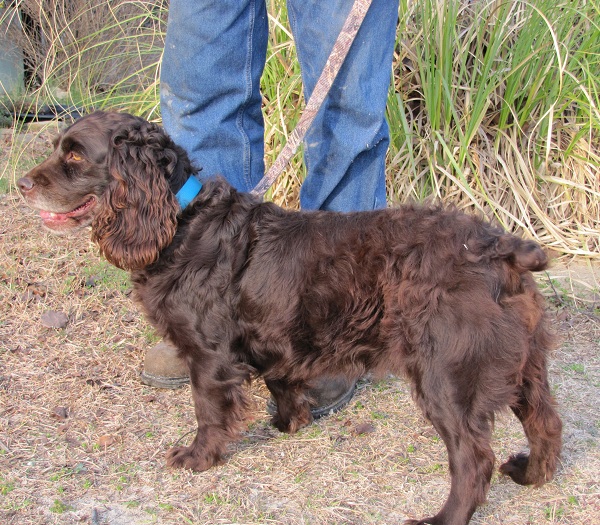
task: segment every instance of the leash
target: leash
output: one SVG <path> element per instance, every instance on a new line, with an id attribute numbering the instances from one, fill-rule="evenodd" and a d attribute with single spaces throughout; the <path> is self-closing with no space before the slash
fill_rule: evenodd
<path id="1" fill-rule="evenodd" d="M 353 5 L 336 41 L 319 78 L 302 114 L 295 128 L 290 135 L 288 141 L 268 171 L 250 193 L 262 197 L 275 182 L 297 150 L 320 108 L 332 85 L 344 61 L 369 8 L 372 0 L 355 0 Z"/>

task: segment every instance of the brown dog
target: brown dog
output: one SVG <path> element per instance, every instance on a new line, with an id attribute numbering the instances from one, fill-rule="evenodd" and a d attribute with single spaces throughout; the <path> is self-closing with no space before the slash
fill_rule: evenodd
<path id="1" fill-rule="evenodd" d="M 330 374 L 345 374 L 353 380 L 366 372 L 403 374 L 410 380 L 416 402 L 444 440 L 449 455 L 452 490 L 443 508 L 433 517 L 408 523 L 465 525 L 488 491 L 495 459 L 490 444 L 494 413 L 508 405 L 522 422 L 531 451 L 512 456 L 500 469 L 519 484 L 541 485 L 553 477 L 561 447 L 561 426 L 547 382 L 547 355 L 551 343 L 543 302 L 530 272 L 545 268 L 548 259 L 536 243 L 522 240 L 482 220 L 453 210 L 413 206 L 359 213 L 291 212 L 236 191 L 223 180 L 210 180 L 188 206 L 182 210 L 175 196 L 195 172 L 184 152 L 157 126 L 131 115 L 99 112 L 79 120 L 58 138 L 53 155 L 17 182 L 23 195 L 49 229 L 60 232 L 91 224 L 93 239 L 109 262 L 131 271 L 137 299 L 160 334 L 172 340 L 189 365 L 198 431 L 190 447 L 174 447 L 168 454 L 168 465 L 203 471 L 220 462 L 228 442 L 237 438 L 247 404 L 242 385 L 254 376 L 262 376 L 278 404 L 273 423 L 282 431 L 293 432 L 312 421 L 306 392 L 316 378 Z"/>

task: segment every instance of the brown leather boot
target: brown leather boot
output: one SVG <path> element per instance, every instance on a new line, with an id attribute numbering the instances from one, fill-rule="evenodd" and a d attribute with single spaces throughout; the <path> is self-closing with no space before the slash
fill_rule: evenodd
<path id="1" fill-rule="evenodd" d="M 153 387 L 175 389 L 190 383 L 187 363 L 178 356 L 176 348 L 167 341 L 162 341 L 147 351 L 141 376 L 141 381 L 145 384 Z M 311 406 L 311 415 L 316 419 L 337 412 L 349 402 L 355 391 L 356 381 L 350 380 L 343 376 L 326 376 L 314 381 L 314 387 L 307 392 L 313 402 Z M 271 398 L 267 403 L 267 411 L 271 416 L 277 412 L 275 400 Z"/>
<path id="2" fill-rule="evenodd" d="M 162 341 L 150 349 L 146 353 L 143 370 L 141 373 L 141 380 L 143 383 L 153 387 L 174 389 L 184 386 L 190 382 L 188 364 L 178 356 L 176 348 L 167 341 Z"/>

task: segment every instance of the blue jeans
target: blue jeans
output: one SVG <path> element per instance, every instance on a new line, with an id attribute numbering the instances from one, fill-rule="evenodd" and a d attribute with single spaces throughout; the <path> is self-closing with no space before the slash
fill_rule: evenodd
<path id="1" fill-rule="evenodd" d="M 161 75 L 161 112 L 165 129 L 180 146 L 187 150 L 193 162 L 202 168 L 201 176 L 221 174 L 241 191 L 250 191 L 264 174 L 264 129 L 261 108 L 260 79 L 265 64 L 268 34 L 268 22 L 265 0 L 171 0 Z M 398 0 L 374 0 L 329 95 L 305 137 L 304 152 L 308 175 L 301 188 L 300 202 L 303 209 L 323 209 L 350 211 L 378 208 L 386 205 L 385 176 L 385 155 L 390 141 L 385 115 L 398 12 Z M 302 73 L 305 99 L 310 96 L 352 4 L 352 0 L 288 0 L 288 12 Z"/>

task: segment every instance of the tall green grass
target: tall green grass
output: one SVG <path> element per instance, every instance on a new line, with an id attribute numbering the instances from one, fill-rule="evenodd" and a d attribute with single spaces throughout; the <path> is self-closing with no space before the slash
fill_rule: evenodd
<path id="1" fill-rule="evenodd" d="M 432 197 L 493 216 L 509 229 L 521 229 L 561 253 L 600 257 L 600 3 L 596 0 L 486 0 L 400 0 L 397 47 L 388 104 L 391 141 L 387 169 L 391 202 Z M 69 13 L 49 9 L 52 0 L 21 0 L 21 4 L 38 17 L 46 35 L 44 51 L 38 62 L 43 83 L 28 99 L 26 103 L 57 100 L 86 107 L 123 109 L 159 120 L 158 81 L 166 18 L 167 2 L 75 0 Z M 301 80 L 284 0 L 268 0 L 271 28 L 270 44 L 262 84 L 266 130 L 265 137 L 267 166 L 271 164 L 299 117 L 303 104 Z M 304 169 L 299 153 L 268 195 L 281 204 L 295 207 Z"/>
<path id="2" fill-rule="evenodd" d="M 388 118 L 393 132 L 389 166 L 391 195 L 394 200 L 432 196 L 492 214 L 508 228 L 523 228 L 546 244 L 566 253 L 599 255 L 600 247 L 600 156 L 600 121 L 598 91 L 600 76 L 600 8 L 598 2 L 538 0 L 534 2 L 504 1 L 478 1 L 470 2 L 423 0 L 416 2 L 401 0 L 399 42 L 394 78 L 394 89 L 390 94 Z"/>

